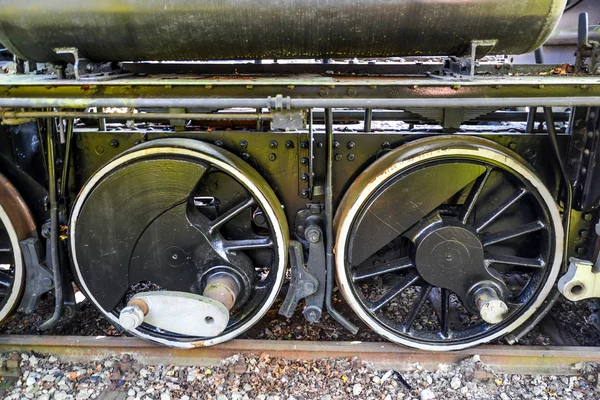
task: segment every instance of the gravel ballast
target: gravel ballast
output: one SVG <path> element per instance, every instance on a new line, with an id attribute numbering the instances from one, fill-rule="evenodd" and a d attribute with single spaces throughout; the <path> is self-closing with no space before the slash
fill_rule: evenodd
<path id="1" fill-rule="evenodd" d="M 479 400 L 496 399 L 599 399 L 600 393 L 597 389 L 598 368 L 596 364 L 582 364 L 580 376 L 532 376 L 496 374 L 475 356 L 464 360 L 458 366 L 440 365 L 436 372 L 428 372 L 415 365 L 412 372 L 379 371 L 355 358 L 327 359 L 312 361 L 291 361 L 271 357 L 267 354 L 230 357 L 214 368 L 198 367 L 183 367 L 168 365 L 148 366 L 140 364 L 130 357 L 112 358 L 83 364 L 61 363 L 57 357 L 28 354 L 12 354 L 13 360 L 20 358 L 20 375 L 1 397 L 7 400 L 35 399 L 80 400 L 94 399 L 153 400 L 195 399 L 236 400 L 368 399 L 391 400 L 475 399 Z M 10 354 L 3 354 L 4 359 L 11 358 Z"/>

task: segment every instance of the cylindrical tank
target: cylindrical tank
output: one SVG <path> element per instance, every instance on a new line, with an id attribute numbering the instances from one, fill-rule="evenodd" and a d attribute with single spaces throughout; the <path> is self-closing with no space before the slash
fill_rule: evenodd
<path id="1" fill-rule="evenodd" d="M 75 47 L 81 56 L 97 61 L 196 60 L 287 58 L 313 58 L 463 55 L 467 53 L 473 40 L 497 40 L 493 54 L 519 54 L 533 51 L 543 43 L 552 32 L 563 11 L 566 0 L 55 0 L 0 0 L 0 40 L 9 50 L 22 59 L 40 62 L 69 60 L 68 55 L 56 56 L 55 48 Z"/>

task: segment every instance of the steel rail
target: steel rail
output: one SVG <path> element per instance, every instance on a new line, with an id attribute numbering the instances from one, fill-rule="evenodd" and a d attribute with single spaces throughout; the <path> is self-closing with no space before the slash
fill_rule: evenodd
<path id="1" fill-rule="evenodd" d="M 9 335 L 0 335 L 0 352 L 34 352 L 57 355 L 65 362 L 88 362 L 111 356 L 130 354 L 139 362 L 150 365 L 162 364 L 208 366 L 218 366 L 222 360 L 236 354 L 253 354 L 257 356 L 264 353 L 289 360 L 357 357 L 363 361 L 372 363 L 375 368 L 382 370 L 394 369 L 400 371 L 410 371 L 418 369 L 433 371 L 439 369 L 441 364 L 454 364 L 476 355 L 488 366 L 497 373 L 516 373 L 534 375 L 579 375 L 583 363 L 596 362 L 600 359 L 600 348 L 592 347 L 541 347 L 490 345 L 452 352 L 427 352 L 410 349 L 385 342 L 316 342 L 304 341 L 234 340 L 219 345 L 186 350 L 164 347 L 135 338 L 127 337 L 31 336 Z"/>
<path id="2" fill-rule="evenodd" d="M 81 109 L 93 107 L 140 108 L 162 108 L 166 107 L 179 108 L 214 108 L 218 109 L 235 108 L 301 109 L 308 108 L 365 108 L 388 109 L 401 109 L 413 107 L 450 108 L 479 107 L 495 107 L 499 108 L 514 107 L 587 107 L 600 105 L 600 96 L 554 97 L 500 97 L 478 98 L 469 97 L 417 98 L 359 98 L 347 99 L 325 98 L 294 98 L 277 96 L 260 98 L 125 98 L 121 97 L 113 98 L 70 98 L 66 97 L 56 98 L 40 98 L 16 97 L 0 99 L 0 108 L 60 108 Z"/>

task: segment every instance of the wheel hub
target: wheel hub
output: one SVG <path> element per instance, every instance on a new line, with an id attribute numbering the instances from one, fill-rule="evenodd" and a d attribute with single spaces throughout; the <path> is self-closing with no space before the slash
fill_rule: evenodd
<path id="1" fill-rule="evenodd" d="M 499 277 L 495 275 L 487 268 L 484 257 L 484 250 L 482 242 L 476 233 L 464 226 L 458 225 L 458 221 L 444 222 L 437 212 L 433 217 L 420 224 L 408 234 L 410 235 L 417 231 L 416 235 L 410 238 L 416 244 L 415 257 L 415 266 L 421 277 L 430 285 L 450 290 L 456 294 L 467 308 L 474 312 L 479 311 L 473 296 L 475 288 L 492 287 L 501 297 L 505 290 L 505 285 Z"/>

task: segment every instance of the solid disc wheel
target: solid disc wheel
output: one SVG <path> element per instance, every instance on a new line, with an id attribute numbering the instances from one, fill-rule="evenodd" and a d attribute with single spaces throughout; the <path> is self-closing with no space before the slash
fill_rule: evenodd
<path id="1" fill-rule="evenodd" d="M 15 188 L 4 176 L 0 174 L 0 322 L 9 316 L 19 304 L 25 283 L 25 268 L 19 243 L 22 240 L 26 239 L 35 233 L 35 226 L 29 210 Z"/>
<path id="2" fill-rule="evenodd" d="M 349 189 L 341 203 L 336 216 L 336 263 L 338 283 L 347 302 L 364 322 L 388 340 L 415 348 L 438 351 L 462 349 L 502 337 L 528 321 L 541 306 L 553 287 L 560 269 L 563 247 L 563 231 L 559 212 L 553 197 L 533 171 L 515 154 L 490 141 L 471 137 L 444 136 L 414 141 L 385 155 L 366 170 Z"/>
<path id="3" fill-rule="evenodd" d="M 170 291 L 185 294 L 204 295 L 208 279 L 218 278 L 232 283 L 235 290 L 228 324 L 221 334 L 201 336 L 170 332 L 167 326 L 155 326 L 146 322 L 128 331 L 142 338 L 174 347 L 186 348 L 212 345 L 232 339 L 251 327 L 270 309 L 284 281 L 287 258 L 288 227 L 280 203 L 270 187 L 258 173 L 237 157 L 215 146 L 189 139 L 161 139 L 142 144 L 118 156 L 97 172 L 84 186 L 74 205 L 70 221 L 70 245 L 75 273 L 80 287 L 88 297 L 112 323 L 119 325 L 119 314 L 135 294 L 146 291 Z M 185 311 L 180 318 L 186 320 Z"/>

